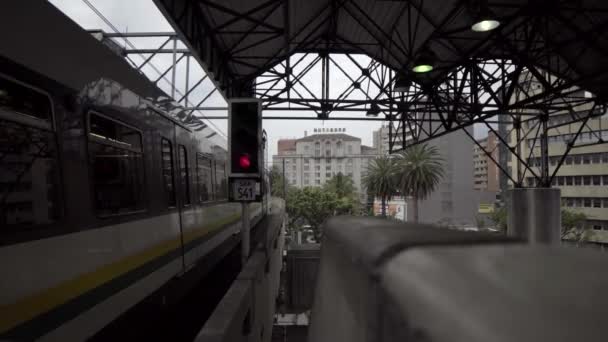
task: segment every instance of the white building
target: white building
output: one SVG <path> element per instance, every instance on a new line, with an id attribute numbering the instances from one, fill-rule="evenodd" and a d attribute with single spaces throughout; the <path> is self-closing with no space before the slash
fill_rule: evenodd
<path id="1" fill-rule="evenodd" d="M 313 135 L 306 135 L 301 138 L 293 140 L 278 140 L 278 154 L 273 156 L 273 164 L 283 171 L 284 167 L 287 182 L 291 185 L 299 188 L 309 186 L 321 186 L 338 173 L 351 177 L 357 190 L 361 195 L 361 200 L 366 199 L 361 190 L 361 179 L 367 169 L 369 161 L 379 156 L 375 149 L 361 144 L 361 139 L 344 133 L 346 129 L 336 128 L 334 129 L 317 129 Z"/>

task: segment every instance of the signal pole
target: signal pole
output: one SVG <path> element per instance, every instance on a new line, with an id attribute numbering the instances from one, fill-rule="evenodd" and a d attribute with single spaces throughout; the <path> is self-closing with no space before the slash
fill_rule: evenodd
<path id="1" fill-rule="evenodd" d="M 249 202 L 263 202 L 264 189 L 262 179 L 264 170 L 263 159 L 263 136 L 261 126 L 261 102 L 257 99 L 249 98 L 229 99 L 229 120 L 228 124 L 229 158 L 230 173 L 229 178 L 230 189 L 229 196 L 229 201 L 241 203 L 241 263 L 244 268 L 250 254 L 250 213 Z"/>
<path id="2" fill-rule="evenodd" d="M 242 215 L 241 220 L 241 264 L 243 268 L 247 262 L 250 252 L 250 227 L 249 206 L 249 202 L 241 202 Z"/>

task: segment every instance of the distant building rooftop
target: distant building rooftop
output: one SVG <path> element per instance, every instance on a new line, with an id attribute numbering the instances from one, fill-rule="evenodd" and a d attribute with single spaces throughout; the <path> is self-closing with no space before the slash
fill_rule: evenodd
<path id="1" fill-rule="evenodd" d="M 377 149 L 376 148 L 364 145 L 361 145 L 361 154 L 375 154 L 377 153 Z"/>
<path id="2" fill-rule="evenodd" d="M 278 140 L 278 154 L 280 155 L 285 154 L 286 151 L 295 151 L 296 147 L 296 139 L 280 139 L 282 140 Z"/>
<path id="3" fill-rule="evenodd" d="M 339 139 L 353 141 L 360 141 L 361 139 L 353 136 L 341 133 L 326 133 L 322 134 L 315 134 L 304 137 L 296 140 L 298 142 L 307 141 L 311 141 L 323 139 Z"/>

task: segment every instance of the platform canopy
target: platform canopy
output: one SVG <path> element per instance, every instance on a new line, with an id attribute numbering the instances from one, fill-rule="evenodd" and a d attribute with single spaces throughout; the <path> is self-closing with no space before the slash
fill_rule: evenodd
<path id="1" fill-rule="evenodd" d="M 220 89 L 229 97 L 246 91 L 252 80 L 292 54 L 301 52 L 340 53 L 363 53 L 396 71 L 408 71 L 423 51 L 431 51 L 435 58 L 435 68 L 425 78 L 425 82 L 441 82 L 447 74 L 474 58 L 496 58 L 509 59 L 525 65 L 533 64 L 571 81 L 603 98 L 608 97 L 608 78 L 606 61 L 608 52 L 608 2 L 601 0 L 500 0 L 496 1 L 458 0 L 155 0 L 157 5 L 214 76 Z M 497 29 L 487 32 L 475 32 L 470 28 L 477 19 L 490 14 L 501 23 Z"/>

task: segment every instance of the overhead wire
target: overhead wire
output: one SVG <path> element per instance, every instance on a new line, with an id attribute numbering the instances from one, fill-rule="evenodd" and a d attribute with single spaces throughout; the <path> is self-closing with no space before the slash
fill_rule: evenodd
<path id="1" fill-rule="evenodd" d="M 88 0 L 81 0 L 112 30 L 116 33 L 121 34 L 120 30 L 114 26 L 112 22 L 99 11 L 94 4 L 93 4 Z M 210 125 L 220 134 L 225 138 L 227 138 L 227 135 L 209 119 L 199 110 L 196 110 L 207 122 Z M 172 84 L 163 74 L 152 62 L 148 62 L 148 64 L 157 74 L 162 76 L 161 79 L 166 82 Z M 126 37 L 119 37 L 132 49 L 136 49 L 135 45 Z M 175 91 L 180 97 L 184 95 L 176 86 Z M 137 54 L 144 60 L 146 60 L 146 58 L 142 52 Z M 127 57 L 128 60 L 134 65 L 136 65 L 134 61 Z M 188 106 L 188 103 L 192 104 L 193 103 L 187 100 L 186 106 Z"/>

